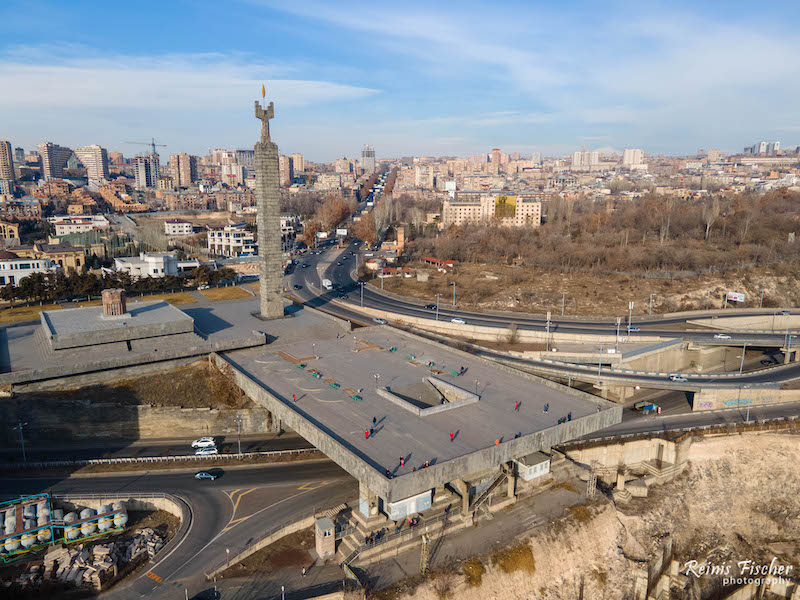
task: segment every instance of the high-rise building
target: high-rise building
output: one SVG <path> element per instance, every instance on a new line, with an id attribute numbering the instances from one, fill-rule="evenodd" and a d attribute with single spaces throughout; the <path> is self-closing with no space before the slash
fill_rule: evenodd
<path id="1" fill-rule="evenodd" d="M 198 160 L 196 156 L 189 155 L 185 153 L 171 155 L 169 163 L 171 177 L 173 181 L 173 185 L 180 187 L 188 187 L 198 179 Z"/>
<path id="2" fill-rule="evenodd" d="M 290 156 L 280 155 L 279 160 L 280 186 L 285 187 L 291 185 L 294 177 L 294 170 L 292 158 Z"/>
<path id="3" fill-rule="evenodd" d="M 134 158 L 135 176 L 136 188 L 140 190 L 157 187 L 160 173 L 160 164 L 158 154 L 152 154 L 145 156 L 139 156 Z"/>
<path id="4" fill-rule="evenodd" d="M 495 166 L 500 166 L 502 159 L 502 153 L 500 149 L 494 148 L 491 152 L 491 163 Z"/>
<path id="5" fill-rule="evenodd" d="M 225 164 L 221 165 L 221 178 L 223 182 L 231 186 L 241 185 L 244 181 L 246 176 L 244 167 L 237 163 L 232 164 Z"/>
<path id="6" fill-rule="evenodd" d="M 123 154 L 120 152 L 108 152 L 108 156 L 110 164 L 117 165 L 124 165 L 125 161 Z"/>
<path id="7" fill-rule="evenodd" d="M 582 151 L 573 152 L 572 163 L 572 167 L 590 167 L 599 164 L 599 151 Z"/>
<path id="8" fill-rule="evenodd" d="M 14 157 L 12 153 L 12 147 L 9 141 L 4 140 L 0 140 L 0 179 L 13 181 L 15 178 L 14 161 Z"/>
<path id="9" fill-rule="evenodd" d="M 16 147 L 14 150 L 14 158 L 15 162 L 18 166 L 25 164 L 25 153 L 24 149 L 20 147 Z"/>
<path id="10" fill-rule="evenodd" d="M 640 149 L 625 149 L 623 153 L 623 166 L 630 166 L 641 165 L 643 162 L 643 151 Z"/>
<path id="11" fill-rule="evenodd" d="M 368 145 L 365 145 L 362 150 L 361 155 L 361 167 L 367 175 L 375 172 L 376 167 L 375 152 L 374 148 Z"/>
<path id="12" fill-rule="evenodd" d="M 542 157 L 540 152 L 533 152 L 531 156 L 531 161 L 537 164 L 541 164 L 542 160 Z"/>
<path id="13" fill-rule="evenodd" d="M 255 171 L 254 150 L 236 150 L 235 152 L 236 162 L 243 167 L 249 171 Z"/>
<path id="14" fill-rule="evenodd" d="M 353 161 L 345 157 L 335 160 L 334 166 L 336 173 L 349 173 L 353 172 Z"/>
<path id="15" fill-rule="evenodd" d="M 108 154 L 106 149 L 97 145 L 91 145 L 84 147 L 75 149 L 75 154 L 87 170 L 87 176 L 90 182 L 103 182 L 109 179 Z"/>
<path id="16" fill-rule="evenodd" d="M 43 142 L 38 145 L 38 152 L 40 157 L 42 174 L 45 181 L 63 177 L 63 172 L 73 154 L 70 148 L 64 147 L 48 142 Z"/>
<path id="17" fill-rule="evenodd" d="M 718 149 L 709 149 L 707 156 L 707 161 L 710 163 L 715 163 L 720 161 L 721 157 L 721 151 Z"/>
<path id="18" fill-rule="evenodd" d="M 293 168 L 295 173 L 300 172 L 305 172 L 305 163 L 303 154 L 299 153 L 294 153 L 289 155 L 293 162 Z"/>
<path id="19" fill-rule="evenodd" d="M 777 155 L 780 149 L 780 141 L 776 141 L 768 144 L 766 150 L 767 155 L 773 156 Z"/>

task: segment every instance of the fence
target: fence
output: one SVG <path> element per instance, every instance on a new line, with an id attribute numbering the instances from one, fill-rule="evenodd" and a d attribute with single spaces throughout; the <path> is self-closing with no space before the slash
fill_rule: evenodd
<path id="1" fill-rule="evenodd" d="M 241 453 L 233 453 L 210 455 L 187 455 L 143 457 L 125 457 L 105 459 L 91 459 L 33 462 L 27 462 L 23 463 L 15 462 L 0 463 L 0 468 L 18 467 L 35 468 L 42 468 L 66 466 L 108 465 L 119 464 L 146 463 L 188 462 L 206 460 L 218 460 L 223 461 L 228 460 L 306 454 L 318 452 L 317 448 L 305 448 L 301 449 Z"/>

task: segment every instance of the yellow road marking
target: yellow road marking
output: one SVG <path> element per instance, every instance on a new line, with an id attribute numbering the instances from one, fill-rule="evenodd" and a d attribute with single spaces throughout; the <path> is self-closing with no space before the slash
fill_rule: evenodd
<path id="1" fill-rule="evenodd" d="M 232 500 L 234 495 L 238 492 L 240 491 L 240 489 L 236 489 L 228 492 L 226 492 Z"/>
<path id="2" fill-rule="evenodd" d="M 234 504 L 232 517 L 235 516 L 239 503 L 243 496 L 247 495 L 248 494 L 255 490 L 257 488 L 251 488 L 251 489 L 241 492 L 236 499 Z"/>
<path id="3" fill-rule="evenodd" d="M 161 577 L 155 574 L 151 571 L 150 571 L 146 573 L 146 576 L 158 583 L 160 583 L 164 580 Z"/>

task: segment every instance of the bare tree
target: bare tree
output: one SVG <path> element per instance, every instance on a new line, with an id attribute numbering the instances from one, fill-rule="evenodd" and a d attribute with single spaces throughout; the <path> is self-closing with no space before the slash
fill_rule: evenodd
<path id="1" fill-rule="evenodd" d="M 715 197 L 704 204 L 702 214 L 705 225 L 705 234 L 704 239 L 707 241 L 709 237 L 711 228 L 720 215 L 720 203 L 718 198 Z"/>

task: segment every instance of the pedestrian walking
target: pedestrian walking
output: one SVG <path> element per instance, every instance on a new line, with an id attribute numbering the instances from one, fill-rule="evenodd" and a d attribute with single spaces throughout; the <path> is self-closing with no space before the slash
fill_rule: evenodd
<path id="1" fill-rule="evenodd" d="M 391 472 L 389 468 L 386 468 L 386 477 L 390 479 L 391 479 Z"/>
<path id="2" fill-rule="evenodd" d="M 292 397 L 293 402 L 296 402 L 296 394 L 293 394 Z"/>
<path id="3" fill-rule="evenodd" d="M 365 439 L 368 439 L 370 435 L 370 432 L 367 430 L 365 430 L 364 433 Z"/>
<path id="4" fill-rule="evenodd" d="M 426 468 L 428 468 L 430 463 L 428 463 L 430 462 L 426 460 L 425 465 Z"/>
<path id="5" fill-rule="evenodd" d="M 373 436 L 374 434 L 374 429 L 372 428 L 370 428 L 369 431 L 370 436 Z"/>
<path id="6" fill-rule="evenodd" d="M 373 417 L 372 422 L 373 427 L 376 427 L 377 423 L 377 418 L 375 417 Z"/>
<path id="7" fill-rule="evenodd" d="M 570 421 L 572 420 L 572 412 L 569 412 L 567 416 L 567 420 Z"/>
<path id="8" fill-rule="evenodd" d="M 400 466 L 403 467 L 404 465 L 404 461 L 405 461 L 404 457 L 401 456 L 400 459 Z"/>
<path id="9" fill-rule="evenodd" d="M 449 437 L 450 435 L 450 441 L 452 442 L 454 441 L 454 437 L 455 437 L 453 432 L 450 432 Z"/>
<path id="10" fill-rule="evenodd" d="M 306 575 L 306 569 L 304 566 L 302 569 L 302 576 L 305 577 Z"/>
<path id="11" fill-rule="evenodd" d="M 516 401 L 515 406 L 515 411 L 519 412 L 521 403 L 520 401 Z"/>
<path id="12" fill-rule="evenodd" d="M 498 445 L 499 445 L 500 441 L 499 439 L 496 439 L 495 444 Z"/>
<path id="13" fill-rule="evenodd" d="M 549 408 L 549 403 L 546 403 L 543 408 L 543 412 L 546 413 L 548 412 Z"/>

